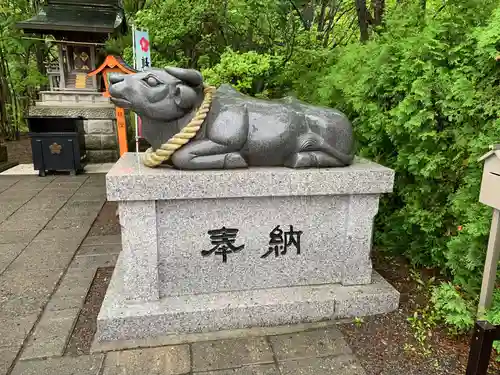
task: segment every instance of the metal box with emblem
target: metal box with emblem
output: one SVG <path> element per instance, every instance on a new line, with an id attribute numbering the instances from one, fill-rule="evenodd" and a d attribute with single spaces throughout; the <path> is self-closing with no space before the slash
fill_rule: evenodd
<path id="1" fill-rule="evenodd" d="M 480 202 L 496 209 L 500 209 L 500 144 L 493 146 L 491 151 L 482 156 L 479 160 L 484 162 L 483 176 L 482 179 L 480 195 Z"/>
<path id="2" fill-rule="evenodd" d="M 39 171 L 39 176 L 45 176 L 47 171 L 70 171 L 71 175 L 83 170 L 86 160 L 86 152 L 83 125 L 83 118 L 79 117 L 30 117 L 27 119 L 30 132 L 34 169 Z"/>

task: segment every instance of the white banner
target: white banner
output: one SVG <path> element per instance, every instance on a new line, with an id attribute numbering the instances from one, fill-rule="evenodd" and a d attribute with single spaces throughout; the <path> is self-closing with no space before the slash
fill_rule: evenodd
<path id="1" fill-rule="evenodd" d="M 135 68 L 141 71 L 151 66 L 151 62 L 150 43 L 148 31 L 143 31 L 134 29 L 134 52 Z"/>

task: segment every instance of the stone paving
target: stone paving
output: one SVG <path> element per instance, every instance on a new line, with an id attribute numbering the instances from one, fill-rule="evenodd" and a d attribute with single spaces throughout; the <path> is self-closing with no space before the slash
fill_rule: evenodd
<path id="1" fill-rule="evenodd" d="M 0 173 L 0 175 L 38 175 L 38 171 L 34 169 L 33 164 L 19 164 Z M 97 163 L 95 164 L 87 164 L 84 169 L 85 169 L 85 173 L 90 174 L 96 173 L 99 174 L 104 174 L 108 172 L 115 163 Z"/>
<path id="2" fill-rule="evenodd" d="M 335 324 L 288 327 L 285 334 L 283 330 L 261 329 L 259 335 L 238 334 L 238 338 L 220 340 L 210 339 L 210 334 L 204 334 L 202 339 L 177 345 L 76 356 L 65 355 L 66 348 L 97 269 L 114 265 L 120 249 L 120 236 L 86 237 L 105 201 L 104 175 L 90 175 L 49 177 L 21 176 L 0 176 L 0 374 L 27 375 L 135 375 L 177 374 L 250 375 L 298 374 L 324 375 L 328 374 L 363 375 L 364 371 L 359 365 Z"/>

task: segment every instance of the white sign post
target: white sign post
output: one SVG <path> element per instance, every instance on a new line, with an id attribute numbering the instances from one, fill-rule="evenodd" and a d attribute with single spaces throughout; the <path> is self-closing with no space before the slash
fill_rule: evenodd
<path id="1" fill-rule="evenodd" d="M 133 27 L 133 40 L 134 62 L 134 67 L 136 70 L 143 71 L 151 66 L 151 56 L 149 35 L 148 31 L 138 30 Z M 140 134 L 142 137 L 142 130 L 139 125 L 140 119 L 136 113 L 135 115 L 135 122 L 136 144 L 136 152 L 139 153 L 139 142 Z"/>
<path id="2" fill-rule="evenodd" d="M 500 144 L 491 147 L 492 150 L 478 160 L 484 162 L 483 173 L 479 201 L 493 208 L 493 213 L 486 257 L 481 291 L 478 309 L 478 318 L 483 319 L 485 313 L 491 306 L 493 293 L 497 272 L 497 268 L 500 255 L 500 155 Z"/>

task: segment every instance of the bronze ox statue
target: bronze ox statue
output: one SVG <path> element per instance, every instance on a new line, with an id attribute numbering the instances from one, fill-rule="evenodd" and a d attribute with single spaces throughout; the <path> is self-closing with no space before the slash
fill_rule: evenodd
<path id="1" fill-rule="evenodd" d="M 340 167 L 352 164 L 354 143 L 352 125 L 345 115 L 335 109 L 313 106 L 291 98 L 275 101 L 263 100 L 243 95 L 227 84 L 216 89 L 204 86 L 201 73 L 195 70 L 169 67 L 164 69 L 153 69 L 128 75 L 110 77 L 110 88 L 111 100 L 118 106 L 131 109 L 141 117 L 143 126 L 143 136 L 152 145 L 145 156 L 145 164 L 151 166 L 170 164 L 179 169 L 222 169 L 245 168 L 251 166 L 283 166 L 293 168 L 324 167 Z"/>

